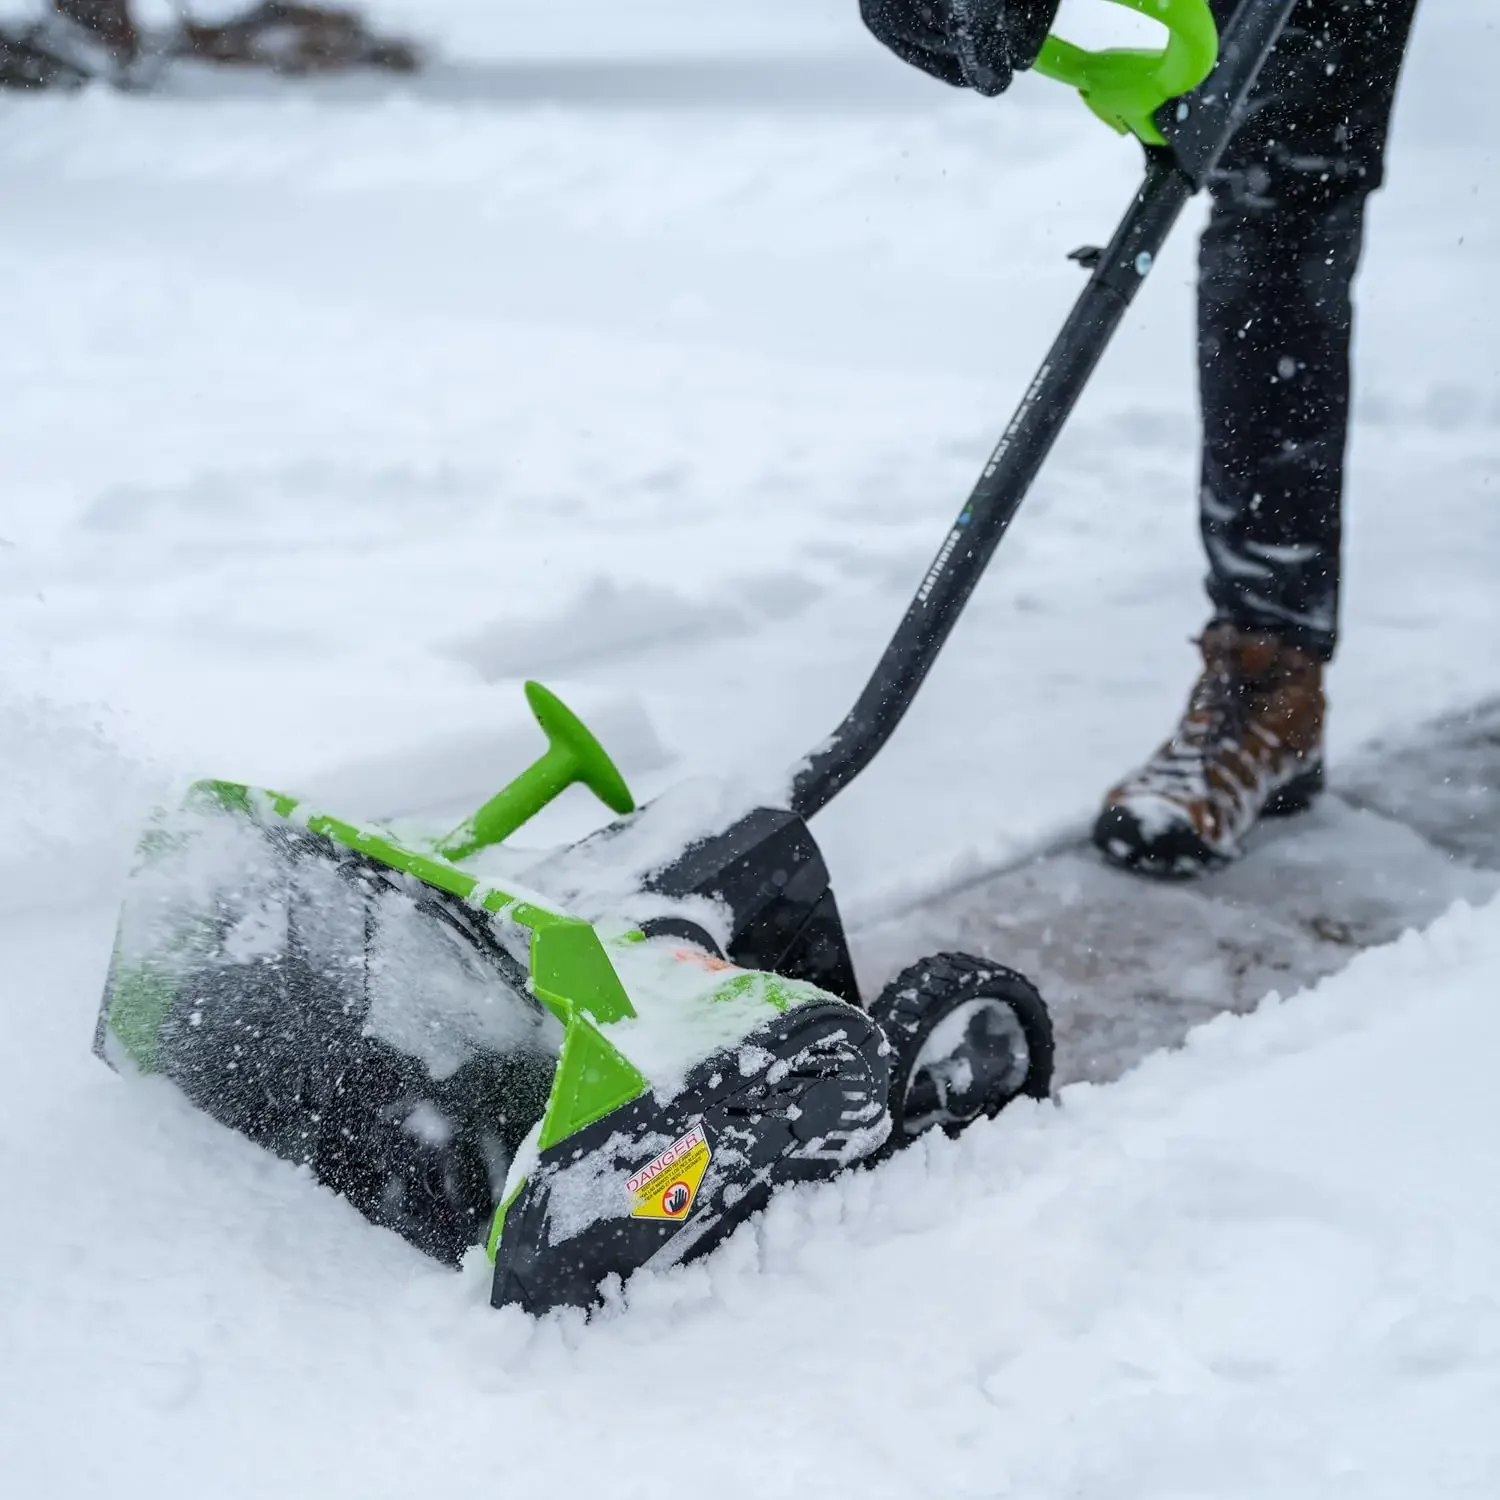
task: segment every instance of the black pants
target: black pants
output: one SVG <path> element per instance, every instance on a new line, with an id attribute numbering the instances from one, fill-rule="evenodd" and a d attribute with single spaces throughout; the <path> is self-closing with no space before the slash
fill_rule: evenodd
<path id="1" fill-rule="evenodd" d="M 1349 408 L 1350 287 L 1361 249 L 1365 199 L 1379 185 L 1391 106 L 1417 0 L 1302 0 L 1262 75 L 1243 122 L 1211 185 L 1212 211 L 1200 252 L 1199 361 L 1203 430 L 1201 529 L 1210 567 L 1207 587 L 1217 617 L 1246 629 L 1267 630 L 1326 661 L 1333 655 L 1337 628 L 1343 475 Z M 1222 25 L 1235 0 L 1213 0 Z"/>

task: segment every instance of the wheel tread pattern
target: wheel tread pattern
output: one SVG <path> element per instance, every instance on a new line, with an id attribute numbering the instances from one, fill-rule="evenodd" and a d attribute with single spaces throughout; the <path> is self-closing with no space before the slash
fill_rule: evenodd
<path id="1" fill-rule="evenodd" d="M 891 1102 L 895 1124 L 891 1137 L 892 1149 L 901 1142 L 900 1113 L 915 1062 L 930 1031 L 958 1004 L 972 999 L 995 998 L 1009 1005 L 1023 1029 L 1032 1062 L 1024 1085 L 1016 1097 L 1046 1098 L 1050 1095 L 1056 1045 L 1050 1014 L 1039 992 L 1024 975 L 1001 964 L 969 954 L 946 951 L 923 959 L 902 970 L 887 984 L 869 1010 L 891 1043 Z"/>

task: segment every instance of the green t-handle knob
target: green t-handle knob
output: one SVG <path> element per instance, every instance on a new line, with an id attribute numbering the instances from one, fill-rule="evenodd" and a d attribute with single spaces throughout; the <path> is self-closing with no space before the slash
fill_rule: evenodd
<path id="1" fill-rule="evenodd" d="M 440 855 L 459 863 L 483 848 L 502 842 L 573 784 L 581 781 L 615 813 L 623 815 L 634 811 L 635 801 L 621 774 L 591 732 L 552 692 L 533 680 L 523 686 L 529 705 L 550 744 L 545 754 L 434 846 Z"/>

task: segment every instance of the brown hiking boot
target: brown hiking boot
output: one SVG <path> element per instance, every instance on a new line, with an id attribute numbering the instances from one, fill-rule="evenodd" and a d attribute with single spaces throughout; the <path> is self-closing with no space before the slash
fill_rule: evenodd
<path id="1" fill-rule="evenodd" d="M 1093 841 L 1109 861 L 1142 873 L 1171 878 L 1190 877 L 1239 856 L 1243 838 L 1261 816 L 1303 811 L 1323 786 L 1322 740 L 1325 708 L 1320 661 L 1265 632 L 1242 632 L 1229 624 L 1214 624 L 1200 638 L 1204 666 L 1176 732 L 1143 767 L 1109 792 L 1093 831 Z"/>

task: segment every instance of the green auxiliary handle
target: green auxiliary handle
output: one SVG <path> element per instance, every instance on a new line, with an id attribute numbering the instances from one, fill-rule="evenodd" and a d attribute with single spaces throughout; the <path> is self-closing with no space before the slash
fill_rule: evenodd
<path id="1" fill-rule="evenodd" d="M 1206 0 L 1111 0 L 1164 25 L 1169 33 L 1165 47 L 1159 50 L 1121 48 L 1091 51 L 1052 35 L 1047 38 L 1033 67 L 1038 73 L 1076 88 L 1091 110 L 1118 132 L 1135 134 L 1145 145 L 1158 146 L 1167 144 L 1153 118 L 1164 103 L 1192 91 L 1210 74 L 1218 57 L 1218 31 Z"/>
<path id="2" fill-rule="evenodd" d="M 527 681 L 524 690 L 529 705 L 550 744 L 539 759 L 435 845 L 437 854 L 458 863 L 484 848 L 501 843 L 570 786 L 582 782 L 614 812 L 623 816 L 635 810 L 634 798 L 617 768 L 594 736 L 554 694 L 537 682 Z"/>

